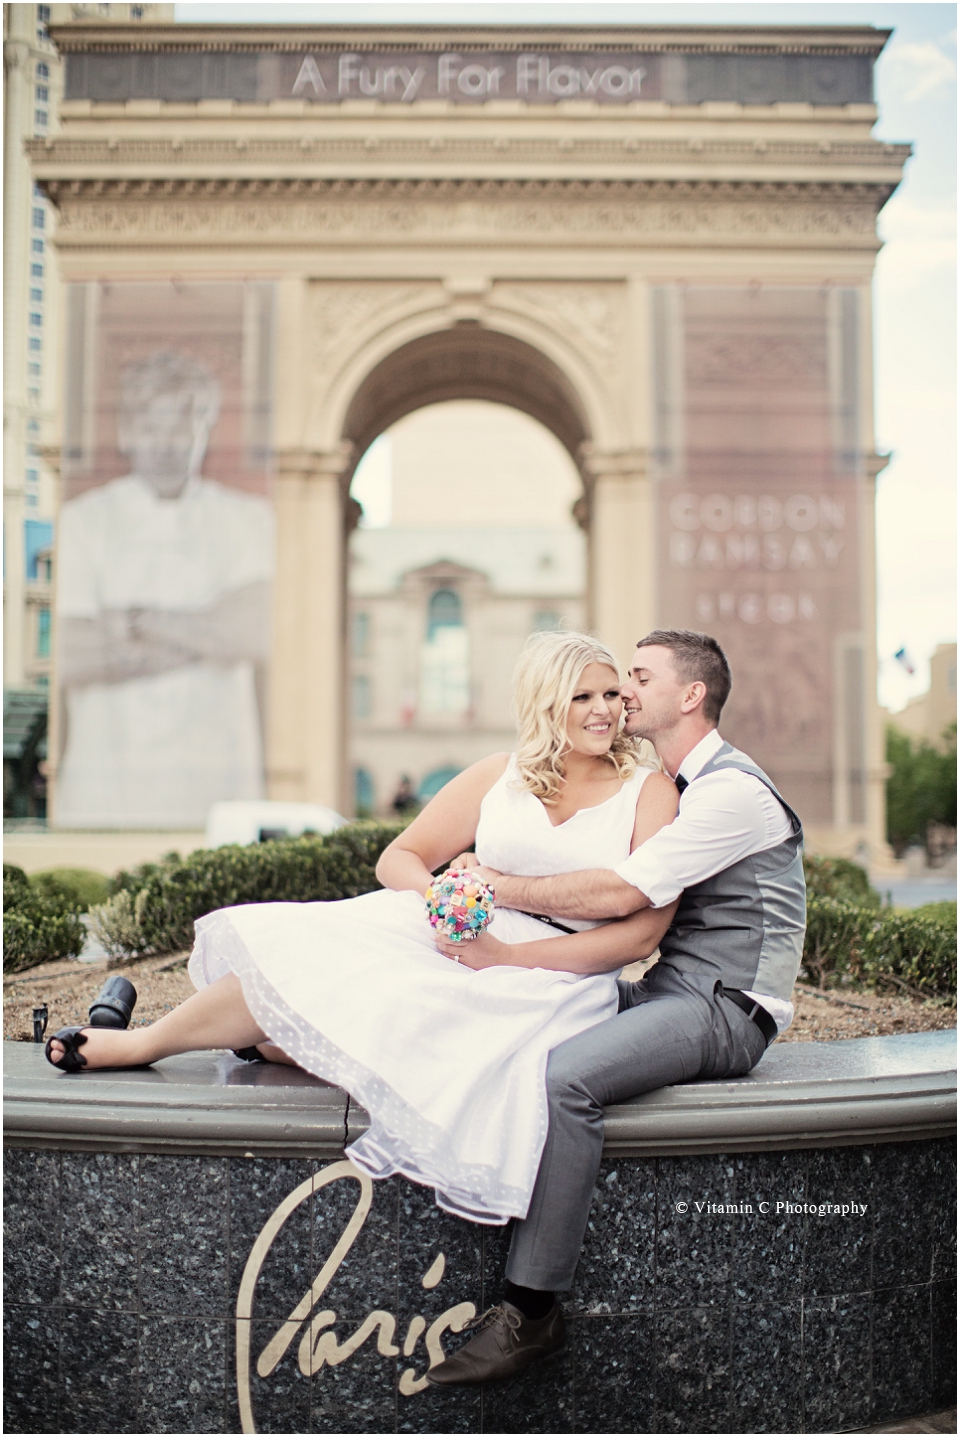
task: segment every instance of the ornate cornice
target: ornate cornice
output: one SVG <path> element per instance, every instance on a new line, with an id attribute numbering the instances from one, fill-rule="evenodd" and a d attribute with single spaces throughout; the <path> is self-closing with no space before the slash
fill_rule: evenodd
<path id="1" fill-rule="evenodd" d="M 56 241 L 62 246 L 156 245 L 413 244 L 509 244 L 621 246 L 625 244 L 751 244 L 876 248 L 875 217 L 894 185 L 816 185 L 659 182 L 497 181 L 102 181 L 53 182 L 49 187 L 60 208 Z"/>
<path id="2" fill-rule="evenodd" d="M 866 141 L 667 138 L 644 139 L 629 135 L 535 136 L 498 134 L 387 136 L 367 135 L 305 135 L 295 138 L 137 136 L 121 138 L 63 138 L 28 141 L 26 147 L 39 175 L 57 168 L 72 169 L 136 167 L 139 177 L 146 168 L 178 169 L 211 166 L 248 174 L 259 168 L 283 166 L 300 172 L 313 166 L 335 164 L 374 166 L 451 163 L 561 164 L 568 168 L 574 164 L 749 166 L 765 170 L 800 166 L 806 168 L 866 167 L 899 172 L 912 151 L 910 145 Z"/>
<path id="3" fill-rule="evenodd" d="M 121 179 L 54 179 L 42 181 L 43 189 L 56 202 L 80 199 L 142 200 L 151 196 L 176 199 L 235 198 L 291 200 L 307 196 L 326 199 L 331 197 L 464 200 L 521 197 L 525 199 L 560 198 L 570 202 L 599 202 L 668 198 L 677 201 L 735 198 L 742 203 L 757 200 L 785 200 L 805 202 L 856 201 L 879 208 L 893 191 L 894 182 L 800 184 L 793 182 L 755 181 L 685 180 L 473 179 L 377 179 L 273 178 L 244 177 L 217 179 L 169 178 L 135 180 Z"/>
<path id="4" fill-rule="evenodd" d="M 160 23 L 101 24 L 84 21 L 51 27 L 51 34 L 61 53 L 102 52 L 269 51 L 284 52 L 341 50 L 372 51 L 442 51 L 460 47 L 475 51 L 519 52 L 534 47 L 559 51 L 601 50 L 634 53 L 786 55 L 879 55 L 892 31 L 863 26 L 811 27 L 717 26 L 582 26 L 578 27 L 366 26 L 173 25 Z"/>

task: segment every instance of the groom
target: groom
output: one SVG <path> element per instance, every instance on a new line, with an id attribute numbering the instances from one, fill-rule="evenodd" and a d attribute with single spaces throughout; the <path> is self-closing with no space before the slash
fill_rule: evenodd
<path id="1" fill-rule="evenodd" d="M 659 960 L 638 983 L 621 982 L 619 1015 L 561 1044 L 551 1053 L 547 1073 L 549 1129 L 528 1214 L 514 1226 L 503 1300 L 474 1339 L 427 1374 L 435 1386 L 474 1384 L 511 1376 L 563 1346 L 564 1323 L 559 1299 L 573 1282 L 603 1146 L 603 1106 L 682 1081 L 743 1076 L 793 1018 L 791 996 L 800 963 L 806 921 L 801 821 L 757 765 L 721 739 L 716 726 L 732 682 L 721 646 L 710 636 L 681 630 L 659 630 L 640 641 L 624 688 L 626 734 L 650 739 L 681 794 L 678 817 L 616 867 L 541 878 L 514 877 L 478 870 L 495 885 L 499 905 L 559 917 L 610 919 L 681 900 L 673 923 L 661 943 Z M 522 964 L 522 947 L 512 948 L 509 961 Z"/>

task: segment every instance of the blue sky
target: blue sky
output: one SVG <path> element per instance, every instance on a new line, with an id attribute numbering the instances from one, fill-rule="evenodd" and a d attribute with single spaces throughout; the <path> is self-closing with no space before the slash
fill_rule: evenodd
<path id="1" fill-rule="evenodd" d="M 881 214 L 880 233 L 886 244 L 878 259 L 875 283 L 876 448 L 894 455 L 878 482 L 878 642 L 881 702 L 896 709 L 929 684 L 927 660 L 937 643 L 955 640 L 956 447 L 955 442 L 956 356 L 955 338 L 956 74 L 956 6 L 952 4 L 629 4 L 450 4 L 446 3 L 238 4 L 177 4 L 176 19 L 184 22 L 556 24 L 868 24 L 895 31 L 877 66 L 878 137 L 915 145 L 904 182 Z M 904 644 L 918 665 L 911 679 L 892 656 Z"/>

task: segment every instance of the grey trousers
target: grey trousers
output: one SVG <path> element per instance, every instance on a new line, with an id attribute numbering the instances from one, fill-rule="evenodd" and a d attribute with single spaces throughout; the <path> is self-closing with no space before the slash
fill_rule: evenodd
<path id="1" fill-rule="evenodd" d="M 571 1288 L 588 1217 L 603 1145 L 603 1107 L 655 1089 L 697 1079 L 736 1077 L 750 1072 L 765 1051 L 765 1038 L 755 1023 L 731 1000 L 722 996 L 714 979 L 685 975 L 659 962 L 637 983 L 620 982 L 620 1011 L 616 1016 L 563 1043 L 551 1052 L 547 1072 L 549 1129 L 527 1218 L 515 1224 L 506 1270 L 511 1282 L 543 1291 L 565 1291 Z"/>

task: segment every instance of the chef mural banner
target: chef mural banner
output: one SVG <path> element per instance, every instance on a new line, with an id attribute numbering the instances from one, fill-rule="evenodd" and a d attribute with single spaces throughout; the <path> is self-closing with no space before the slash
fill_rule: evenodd
<path id="1" fill-rule="evenodd" d="M 747 286 L 663 286 L 654 290 L 656 467 L 658 483 L 660 601 L 665 623 L 714 633 L 729 656 L 735 683 L 723 716 L 723 734 L 762 764 L 809 824 L 840 821 L 835 815 L 839 778 L 850 788 L 846 820 L 862 819 L 865 679 L 861 561 L 860 336 L 861 296 L 853 287 L 755 285 Z"/>
<path id="2" fill-rule="evenodd" d="M 68 286 L 63 498 L 57 544 L 58 679 L 61 702 L 55 821 L 65 827 L 202 828 L 211 803 L 221 800 L 259 798 L 263 792 L 262 693 L 269 644 L 271 587 L 274 560 L 273 507 L 270 495 L 273 290 L 268 283 L 91 283 Z"/>

